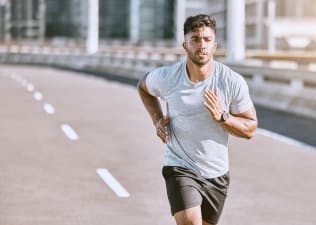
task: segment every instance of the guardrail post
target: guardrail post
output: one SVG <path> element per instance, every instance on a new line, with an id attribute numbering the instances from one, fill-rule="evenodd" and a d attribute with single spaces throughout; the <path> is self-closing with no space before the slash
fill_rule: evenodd
<path id="1" fill-rule="evenodd" d="M 89 6 L 88 21 L 87 41 L 86 45 L 88 54 L 89 53 L 90 54 L 96 53 L 98 51 L 99 39 L 99 0 L 89 0 L 88 3 L 89 1 L 88 8 Z"/>
<path id="2" fill-rule="evenodd" d="M 227 10 L 227 52 L 226 61 L 230 63 L 238 62 L 239 61 L 243 61 L 245 57 L 245 0 L 228 0 L 227 5 L 228 3 Z"/>
<path id="3" fill-rule="evenodd" d="M 275 0 L 269 0 L 268 3 L 268 49 L 269 53 L 275 53 L 275 41 L 273 25 L 275 21 L 275 16 L 276 12 L 275 5 Z"/>

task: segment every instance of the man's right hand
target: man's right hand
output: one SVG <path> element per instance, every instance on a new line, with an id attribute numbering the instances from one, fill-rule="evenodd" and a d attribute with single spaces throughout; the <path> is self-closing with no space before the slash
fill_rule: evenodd
<path id="1" fill-rule="evenodd" d="M 156 124 L 156 131 L 158 138 L 159 136 L 161 140 L 165 143 L 168 141 L 169 135 L 168 129 L 169 119 L 167 116 L 163 116 L 165 117 L 160 118 Z"/>

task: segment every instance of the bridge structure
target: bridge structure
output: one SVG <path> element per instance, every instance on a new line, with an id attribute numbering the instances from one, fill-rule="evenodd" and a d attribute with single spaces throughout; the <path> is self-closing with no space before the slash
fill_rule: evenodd
<path id="1" fill-rule="evenodd" d="M 5 12 L 3 28 L 5 42 L 0 43 L 0 101 L 2 105 L 0 112 L 0 224 L 26 225 L 77 224 L 105 225 L 126 224 L 175 224 L 171 217 L 161 172 L 163 161 L 164 146 L 155 135 L 152 124 L 139 99 L 135 86 L 138 79 L 155 67 L 167 65 L 185 58 L 183 50 L 173 43 L 164 41 L 136 41 L 141 30 L 134 29 L 142 17 L 131 16 L 131 41 L 116 41 L 100 40 L 98 48 L 74 41 L 55 38 L 49 43 L 45 37 L 44 0 L 33 1 L 39 3 L 39 16 L 33 30 L 31 0 L 25 2 L 27 6 L 27 21 L 20 17 L 21 13 L 17 13 L 19 24 L 11 24 L 11 0 L 0 0 L 0 9 Z M 280 30 L 293 20 L 274 18 L 275 1 L 247 0 L 246 7 L 254 16 L 247 16 L 247 31 L 252 26 L 253 36 L 247 38 L 246 44 L 262 47 L 264 33 L 268 32 L 269 47 L 266 51 L 245 49 L 244 60 L 227 61 L 228 50 L 220 49 L 216 52 L 215 59 L 223 62 L 244 76 L 249 85 L 251 94 L 258 110 L 259 128 L 256 136 L 249 141 L 230 137 L 231 184 L 228 198 L 220 224 L 262 225 L 269 224 L 314 225 L 316 220 L 314 211 L 316 204 L 314 193 L 316 182 L 314 171 L 316 154 L 314 141 L 316 114 L 316 85 L 315 72 L 316 54 L 305 49 L 284 52 L 275 49 L 276 40 L 285 39 L 287 44 L 299 47 L 303 43 L 305 47 L 315 43 L 315 32 L 300 23 L 295 24 L 301 29 Z M 186 1 L 178 0 L 176 6 L 177 13 L 204 8 L 209 5 L 220 19 L 218 29 L 219 40 L 225 40 L 226 26 L 223 22 L 226 9 L 222 4 L 227 1 L 211 1 L 219 4 L 211 4 L 207 1 Z M 40 40 L 22 39 L 11 39 L 13 26 L 20 28 L 25 25 L 25 36 L 38 36 Z M 281 129 L 295 138 L 308 141 L 309 145 L 271 131 Z M 264 16 L 264 2 L 268 3 L 269 17 Z M 133 1 L 132 8 L 139 9 L 138 1 Z M 74 5 L 80 2 L 85 4 L 89 1 L 71 0 Z M 90 12 L 89 22 L 96 18 Z M 310 30 L 306 43 L 305 30 Z M 96 31 L 95 27 L 91 30 L 91 38 Z M 73 11 L 77 18 L 78 11 L 85 7 Z M 177 25 L 177 32 L 182 25 L 181 21 Z M 16 8 L 22 9 L 19 0 Z M 302 6 L 302 2 L 298 1 L 295 6 Z M 88 17 L 80 17 L 82 23 Z M 20 37 L 24 29 L 18 29 Z"/>
<path id="2" fill-rule="evenodd" d="M 0 113 L 0 138 L 1 142 L 0 155 L 0 224 L 8 224 L 23 225 L 27 224 L 40 225 L 70 224 L 113 225 L 125 223 L 137 225 L 141 223 L 157 225 L 175 224 L 171 217 L 161 171 L 163 163 L 164 146 L 155 135 L 154 128 L 138 96 L 135 86 L 112 81 L 82 73 L 45 66 L 0 64 L 0 101 L 2 106 Z M 232 224 L 255 225 L 272 224 L 314 225 L 316 200 L 314 191 L 316 186 L 315 168 L 316 152 L 313 148 L 302 145 L 263 129 L 259 129 L 256 136 L 250 140 L 244 140 L 231 137 L 229 142 L 231 171 L 231 184 L 227 201 L 220 224 Z"/>
<path id="3" fill-rule="evenodd" d="M 92 72 L 107 73 L 115 74 L 130 79 L 138 79 L 155 67 L 166 65 L 185 58 L 185 52 L 179 47 L 168 46 L 168 42 L 148 42 L 141 45 L 137 45 L 126 42 L 114 41 L 112 42 L 103 42 L 98 52 L 94 54 L 87 54 L 85 47 L 71 42 L 48 43 L 40 45 L 32 43 L 20 43 L 0 45 L 0 62 L 5 63 L 19 63 L 41 65 L 54 66 Z M 274 53 L 262 50 L 247 50 L 245 60 L 231 63 L 225 61 L 226 57 L 226 50 L 218 49 L 215 55 L 215 59 L 227 64 L 236 71 L 243 75 L 249 84 L 250 90 L 254 100 L 258 105 L 313 118 L 316 118 L 316 54 L 311 52 L 297 51 L 278 51 Z"/>

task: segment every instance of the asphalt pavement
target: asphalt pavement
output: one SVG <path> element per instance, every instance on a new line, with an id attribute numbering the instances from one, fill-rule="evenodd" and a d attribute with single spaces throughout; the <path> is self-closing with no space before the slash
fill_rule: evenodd
<path id="1" fill-rule="evenodd" d="M 169 225 L 175 224 L 170 214 L 164 183 L 161 173 L 164 146 L 155 135 L 154 128 L 140 101 L 134 84 L 126 85 L 127 82 L 106 79 L 81 73 L 51 68 L 0 64 L 0 225 L 95 225 L 138 224 Z M 278 225 L 282 224 L 299 225 L 314 225 L 316 220 L 316 200 L 315 196 L 316 180 L 316 151 L 258 132 L 252 140 L 245 140 L 231 137 L 230 142 L 231 185 L 220 225 Z M 259 107 L 258 112 L 261 127 L 264 119 L 280 113 L 270 114 Z M 278 124 L 274 121 L 270 125 L 282 126 L 278 118 Z M 306 131 L 305 126 L 301 125 L 301 132 Z"/>

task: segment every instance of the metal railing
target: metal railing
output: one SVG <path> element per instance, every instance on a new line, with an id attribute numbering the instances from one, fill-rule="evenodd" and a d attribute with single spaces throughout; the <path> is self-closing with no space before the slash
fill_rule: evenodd
<path id="1" fill-rule="evenodd" d="M 244 76 L 249 85 L 251 94 L 256 104 L 316 118 L 316 71 L 311 70 L 311 66 L 316 64 L 316 55 L 311 54 L 297 53 L 293 54 L 289 53 L 270 54 L 263 52 L 252 52 L 248 51 L 246 60 L 241 63 L 229 64 L 230 67 Z M 171 64 L 186 57 L 185 52 L 179 48 L 158 47 L 120 46 L 103 45 L 99 53 L 90 55 L 85 53 L 83 48 L 77 47 L 27 46 L 0 46 L 0 63 L 7 63 L 38 64 L 42 65 L 55 66 L 80 70 L 105 72 L 123 76 L 128 76 L 129 78 L 138 79 L 146 73 L 156 67 Z M 219 61 L 225 61 L 225 51 L 219 49 L 214 57 Z M 289 63 L 287 67 L 276 66 L 280 61 Z"/>

